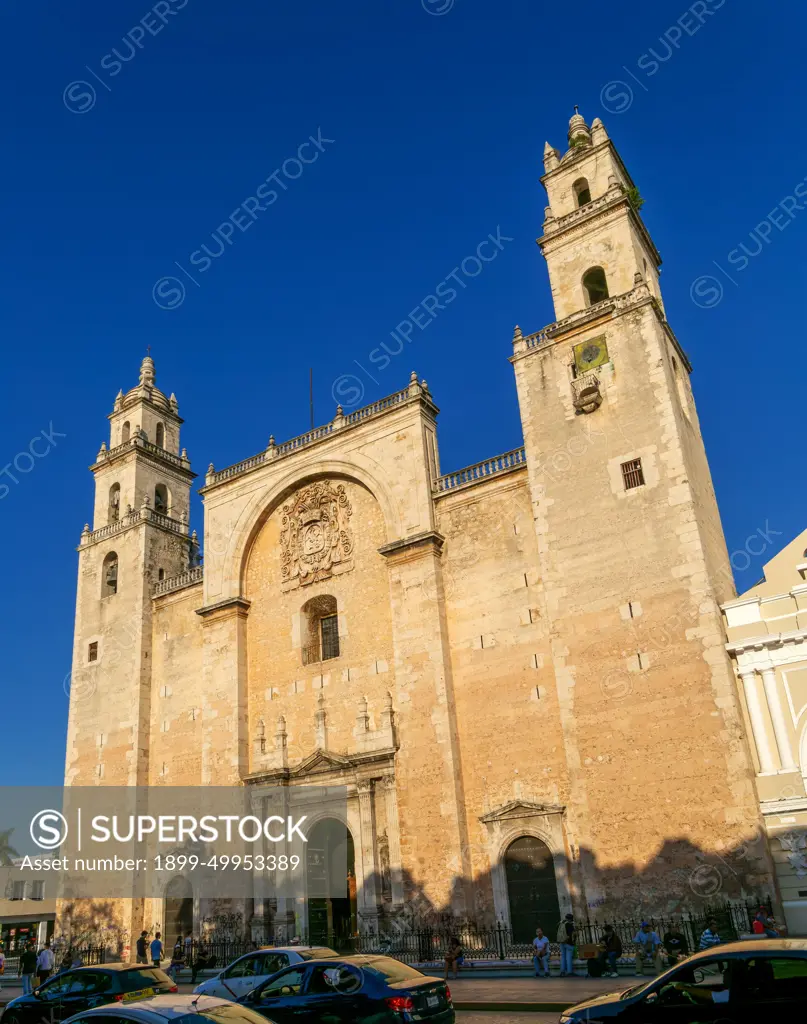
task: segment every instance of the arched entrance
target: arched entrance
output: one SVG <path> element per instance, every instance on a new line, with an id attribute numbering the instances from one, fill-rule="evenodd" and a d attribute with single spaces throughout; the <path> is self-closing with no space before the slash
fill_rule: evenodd
<path id="1" fill-rule="evenodd" d="M 193 929 L 193 895 L 191 883 L 187 878 L 178 877 L 171 880 L 165 890 L 164 911 L 164 919 L 162 935 L 162 941 L 168 957 L 178 937 L 182 937 L 189 931 Z"/>
<path id="2" fill-rule="evenodd" d="M 553 942 L 560 920 L 560 911 L 554 865 L 550 849 L 541 839 L 531 836 L 522 836 L 511 843 L 506 851 L 504 860 L 512 931 L 514 942 L 531 942 L 539 925 Z"/>
<path id="3" fill-rule="evenodd" d="M 330 945 L 339 951 L 351 949 L 350 941 L 357 929 L 357 916 L 354 845 L 350 831 L 344 823 L 336 819 L 326 818 L 316 823 L 310 834 L 307 846 L 308 939 L 311 944 Z"/>

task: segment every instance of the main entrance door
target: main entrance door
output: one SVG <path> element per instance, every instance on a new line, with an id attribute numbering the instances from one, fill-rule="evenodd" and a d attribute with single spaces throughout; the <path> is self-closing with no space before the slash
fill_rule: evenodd
<path id="1" fill-rule="evenodd" d="M 352 951 L 351 941 L 357 926 L 354 844 L 350 831 L 343 823 L 335 819 L 323 819 L 315 825 L 310 834 L 307 849 L 308 919 L 308 941 L 312 944 L 330 945 L 342 952 Z"/>
<path id="2" fill-rule="evenodd" d="M 560 912 L 554 866 L 551 853 L 546 843 L 536 837 L 526 836 L 515 840 L 508 848 L 505 855 L 505 870 L 507 882 L 511 924 L 514 941 L 528 943 L 534 936 L 536 928 L 540 926 L 548 937 L 554 941 L 560 918 Z"/>
<path id="3" fill-rule="evenodd" d="M 188 879 L 179 877 L 171 880 L 166 889 L 165 898 L 165 918 L 162 937 L 166 957 L 169 957 L 178 938 L 182 938 L 193 929 L 193 904 L 192 887 Z"/>

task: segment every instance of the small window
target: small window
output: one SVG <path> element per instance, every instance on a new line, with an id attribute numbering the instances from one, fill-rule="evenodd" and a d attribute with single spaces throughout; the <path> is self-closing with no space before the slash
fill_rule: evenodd
<path id="1" fill-rule="evenodd" d="M 109 496 L 108 519 L 108 523 L 111 524 L 118 522 L 120 517 L 120 484 L 115 482 L 110 489 Z"/>
<path id="2" fill-rule="evenodd" d="M 102 597 L 106 597 L 111 596 L 117 593 L 118 583 L 118 558 L 115 552 L 111 552 L 105 557 L 102 568 Z"/>
<path id="3" fill-rule="evenodd" d="M 324 617 L 320 620 L 322 661 L 339 657 L 340 652 L 338 626 L 338 616 L 335 614 Z"/>
<path id="4" fill-rule="evenodd" d="M 96 662 L 98 659 L 98 641 L 93 641 L 88 646 L 88 662 Z"/>
<path id="5" fill-rule="evenodd" d="M 583 287 L 588 305 L 592 305 L 609 298 L 609 294 L 605 272 L 602 267 L 595 267 L 588 270 L 583 277 Z"/>
<path id="6" fill-rule="evenodd" d="M 165 577 L 165 572 L 163 568 L 158 569 L 158 579 L 159 581 L 163 581 Z"/>
<path id="7" fill-rule="evenodd" d="M 156 425 L 155 442 L 158 447 L 164 448 L 165 436 L 164 426 L 161 422 Z"/>
<path id="8" fill-rule="evenodd" d="M 31 885 L 31 900 L 43 900 L 45 895 L 44 890 L 45 881 L 39 880 L 34 880 Z"/>
<path id="9" fill-rule="evenodd" d="M 644 485 L 645 481 L 642 468 L 641 459 L 635 459 L 622 464 L 621 469 L 625 490 L 636 488 Z"/>
<path id="10" fill-rule="evenodd" d="M 131 428 L 129 421 L 125 421 L 122 426 L 121 437 L 121 443 L 125 443 L 130 440 Z"/>
<path id="11" fill-rule="evenodd" d="M 573 190 L 576 200 L 578 208 L 586 205 L 591 202 L 591 194 L 588 181 L 584 178 L 579 178 L 573 185 Z"/>
<path id="12" fill-rule="evenodd" d="M 25 897 L 25 880 L 21 881 L 13 881 L 12 885 L 11 900 L 23 900 Z"/>
<path id="13" fill-rule="evenodd" d="M 154 497 L 154 510 L 162 514 L 168 514 L 168 492 L 166 486 L 163 484 L 157 484 L 155 488 Z"/>

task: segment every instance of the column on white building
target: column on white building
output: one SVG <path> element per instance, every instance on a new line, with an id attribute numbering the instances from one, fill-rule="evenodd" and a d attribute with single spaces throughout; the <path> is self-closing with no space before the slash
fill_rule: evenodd
<path id="1" fill-rule="evenodd" d="M 389 774 L 383 777 L 390 865 L 392 900 L 394 906 L 402 905 L 404 900 L 400 840 L 400 830 L 395 775 Z"/>
<path id="2" fill-rule="evenodd" d="M 797 767 L 791 745 L 786 717 L 777 684 L 775 669 L 771 668 L 762 669 L 762 680 L 770 714 L 782 769 L 786 771 L 796 771 Z"/>
<path id="3" fill-rule="evenodd" d="M 775 773 L 778 769 L 778 763 L 768 739 L 763 705 L 754 669 L 743 669 L 741 673 L 748 712 L 752 728 L 752 732 L 758 755 L 761 773 L 768 774 Z"/>

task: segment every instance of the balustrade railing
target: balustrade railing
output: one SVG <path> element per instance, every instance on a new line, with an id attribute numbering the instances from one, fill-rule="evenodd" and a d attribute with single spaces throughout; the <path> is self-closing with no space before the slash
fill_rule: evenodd
<path id="1" fill-rule="evenodd" d="M 511 470 L 526 464 L 525 448 L 521 447 L 490 459 L 478 463 L 455 472 L 443 475 L 437 479 L 433 489 L 437 492 L 443 492 L 455 489 Z"/>
<path id="2" fill-rule="evenodd" d="M 154 597 L 169 593 L 197 584 L 203 580 L 203 566 L 197 566 L 169 578 L 159 581 L 152 586 L 152 594 Z"/>

